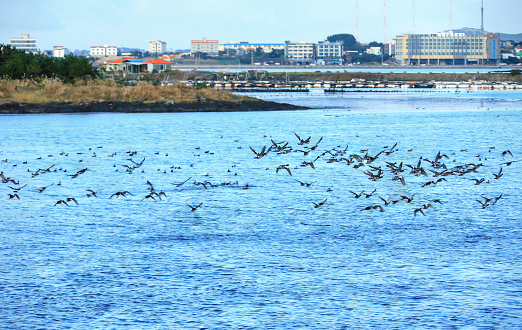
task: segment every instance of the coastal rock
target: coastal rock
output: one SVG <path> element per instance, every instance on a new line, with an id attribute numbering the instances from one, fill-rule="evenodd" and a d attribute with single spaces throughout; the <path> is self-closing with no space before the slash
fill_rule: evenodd
<path id="1" fill-rule="evenodd" d="M 216 101 L 194 102 L 177 103 L 159 102 L 148 103 L 144 102 L 133 102 L 107 101 L 84 103 L 57 103 L 39 104 L 16 102 L 10 102 L 0 103 L 0 114 L 29 114 L 52 113 L 78 113 L 101 112 L 140 113 L 169 113 L 192 112 L 226 112 L 249 111 L 268 111 L 309 109 L 310 108 L 285 103 L 257 100 L 259 101 L 248 101 L 234 102 Z"/>

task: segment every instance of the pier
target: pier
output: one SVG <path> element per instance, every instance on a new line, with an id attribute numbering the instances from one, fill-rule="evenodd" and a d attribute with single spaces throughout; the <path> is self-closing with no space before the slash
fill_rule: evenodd
<path id="1" fill-rule="evenodd" d="M 460 82 L 428 81 L 416 82 L 370 81 L 356 80 L 354 81 L 291 81 L 287 82 L 275 81 L 200 81 L 194 82 L 186 81 L 187 84 L 203 84 L 214 89 L 224 89 L 236 92 L 308 92 L 312 89 L 324 89 L 325 92 L 330 93 L 346 92 L 354 89 L 413 89 L 429 89 L 433 88 L 438 89 L 488 90 L 522 90 L 522 83 L 518 82 L 490 82 L 480 81 Z"/>

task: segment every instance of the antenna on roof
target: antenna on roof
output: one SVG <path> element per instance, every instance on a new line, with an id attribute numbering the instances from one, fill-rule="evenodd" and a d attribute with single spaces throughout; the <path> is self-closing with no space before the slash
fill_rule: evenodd
<path id="1" fill-rule="evenodd" d="M 482 0 L 481 5 L 481 34 L 484 35 L 484 9 L 483 0 Z"/>
<path id="2" fill-rule="evenodd" d="M 415 33 L 415 0 L 413 0 L 412 9 L 413 7 L 412 16 L 412 31 L 413 29 L 412 33 Z"/>
<path id="3" fill-rule="evenodd" d="M 356 41 L 359 41 L 358 32 L 359 29 L 358 24 L 358 0 L 356 0 Z"/>
<path id="4" fill-rule="evenodd" d="M 450 0 L 450 30 L 453 30 L 453 12 L 452 14 L 453 8 L 453 0 Z"/>
<path id="5" fill-rule="evenodd" d="M 383 46 L 381 52 L 382 58 L 382 63 L 384 63 L 384 53 L 386 45 L 386 0 L 384 0 L 384 35 Z"/>

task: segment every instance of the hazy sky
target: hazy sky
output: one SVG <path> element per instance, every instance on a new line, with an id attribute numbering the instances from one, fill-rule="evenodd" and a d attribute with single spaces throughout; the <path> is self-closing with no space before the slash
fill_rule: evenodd
<path id="1" fill-rule="evenodd" d="M 107 44 L 112 46 L 148 49 L 148 41 L 161 40 L 167 42 L 167 50 L 190 48 L 191 39 L 217 39 L 221 43 L 246 41 L 254 43 L 282 43 L 286 40 L 314 42 L 321 41 L 331 34 L 351 33 L 363 43 L 374 41 L 388 41 L 400 33 L 433 33 L 454 28 L 471 27 L 480 28 L 480 14 L 481 0 L 337 0 L 318 1 L 298 0 L 183 0 L 0 0 L 0 43 L 8 44 L 10 39 L 26 33 L 37 40 L 37 47 L 48 50 L 55 46 L 64 46 L 72 50 Z M 484 0 L 484 27 L 488 32 L 521 33 L 522 0 Z"/>

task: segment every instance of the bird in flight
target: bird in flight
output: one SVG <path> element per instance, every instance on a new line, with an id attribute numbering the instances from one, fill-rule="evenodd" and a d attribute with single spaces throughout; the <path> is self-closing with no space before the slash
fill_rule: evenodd
<path id="1" fill-rule="evenodd" d="M 425 214 L 422 209 L 423 208 L 418 208 L 414 210 L 414 218 L 419 211 L 424 217 L 425 215 Z"/>
<path id="2" fill-rule="evenodd" d="M 94 191 L 90 189 L 86 190 L 91 193 L 86 195 L 88 196 L 86 197 L 96 197 L 97 199 L 97 192 Z"/>
<path id="3" fill-rule="evenodd" d="M 127 191 L 123 191 L 121 192 L 117 192 L 110 196 L 111 199 L 112 197 L 116 196 L 116 198 L 119 198 L 119 196 L 127 197 L 126 195 L 128 194 L 133 195 L 129 192 Z"/>
<path id="4" fill-rule="evenodd" d="M 322 206 L 326 203 L 327 199 L 326 199 L 323 201 L 318 203 L 312 202 L 314 204 L 314 208 L 318 208 Z"/>
<path id="5" fill-rule="evenodd" d="M 192 206 L 188 204 L 187 204 L 191 209 L 192 212 L 197 210 L 203 203 L 200 203 L 200 204 L 196 206 Z"/>
<path id="6" fill-rule="evenodd" d="M 54 206 L 55 206 L 62 204 L 66 204 L 64 205 L 69 206 L 65 200 L 60 200 L 56 202 Z"/>
<path id="7" fill-rule="evenodd" d="M 502 172 L 502 167 L 501 167 L 498 173 L 499 174 L 493 174 L 494 178 L 494 179 L 498 179 L 503 175 Z"/>
<path id="8" fill-rule="evenodd" d="M 289 165 L 290 164 L 285 164 L 287 165 L 281 165 L 276 168 L 276 173 L 280 172 L 278 171 L 282 169 L 288 170 L 287 171 L 291 176 L 292 174 L 290 170 Z"/>

